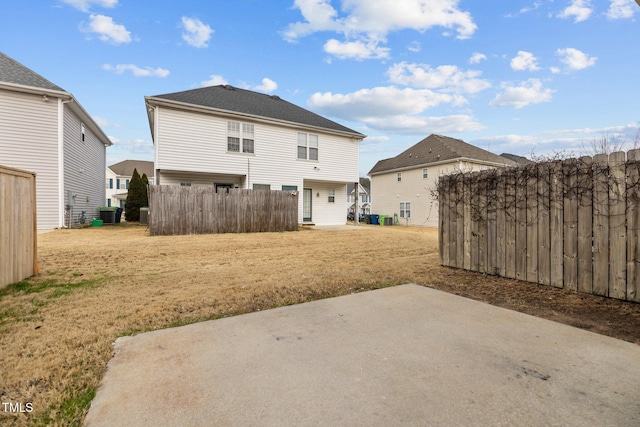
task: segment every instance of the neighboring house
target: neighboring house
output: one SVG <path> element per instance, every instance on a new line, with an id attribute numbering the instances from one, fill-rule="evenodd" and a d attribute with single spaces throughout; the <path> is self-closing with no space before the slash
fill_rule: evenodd
<path id="1" fill-rule="evenodd" d="M 288 102 L 274 95 L 268 95 L 225 85 L 220 85 L 174 93 L 145 97 L 155 152 L 156 183 L 161 184 L 214 186 L 218 192 L 230 188 L 263 189 L 296 191 L 299 197 L 299 222 L 318 225 L 345 224 L 344 207 L 347 200 L 346 185 L 358 181 L 359 155 L 359 143 L 364 135 Z"/>
<path id="2" fill-rule="evenodd" d="M 369 173 L 371 180 L 371 191 L 376 193 L 372 209 L 373 214 L 393 215 L 401 225 L 438 226 L 438 203 L 433 196 L 440 176 L 456 172 L 468 172 L 500 167 L 518 165 L 511 160 L 494 154 L 458 139 L 432 134 L 395 157 L 378 161 Z"/>
<path id="3" fill-rule="evenodd" d="M 369 190 L 370 181 L 366 178 L 360 178 L 358 185 L 358 212 L 361 214 L 371 214 L 371 196 Z M 347 213 L 354 213 L 356 205 L 355 202 L 355 184 L 348 184 L 347 189 Z"/>
<path id="4" fill-rule="evenodd" d="M 504 153 L 499 156 L 504 157 L 517 163 L 521 165 L 533 164 L 534 162 L 530 160 L 525 157 L 517 155 L 506 153 Z"/>
<path id="5" fill-rule="evenodd" d="M 135 169 L 141 177 L 146 174 L 150 184 L 154 185 L 154 163 L 150 161 L 129 160 L 125 160 L 110 166 L 106 168 L 106 206 L 115 206 L 124 209 L 130 181 Z"/>
<path id="6" fill-rule="evenodd" d="M 13 59 L 0 52 L 0 165 L 36 172 L 37 226 L 40 231 L 73 225 L 83 221 L 88 222 L 99 215 L 98 209 L 105 201 L 105 179 L 106 147 L 112 143 L 96 123 L 71 94 Z"/>

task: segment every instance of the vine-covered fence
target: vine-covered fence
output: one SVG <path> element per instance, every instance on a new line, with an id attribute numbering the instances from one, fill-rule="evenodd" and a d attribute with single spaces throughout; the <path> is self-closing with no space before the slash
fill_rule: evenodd
<path id="1" fill-rule="evenodd" d="M 438 185 L 440 258 L 443 265 L 625 300 L 640 302 L 640 150 L 632 150 L 626 153 L 622 152 L 540 163 L 519 167 L 445 176 L 441 177 Z"/>

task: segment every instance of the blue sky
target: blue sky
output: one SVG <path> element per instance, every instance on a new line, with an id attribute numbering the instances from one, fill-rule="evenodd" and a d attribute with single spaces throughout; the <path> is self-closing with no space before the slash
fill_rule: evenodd
<path id="1" fill-rule="evenodd" d="M 222 83 L 273 94 L 368 135 L 360 148 L 360 173 L 364 176 L 377 160 L 392 157 L 432 133 L 459 138 L 497 154 L 507 152 L 522 155 L 585 154 L 592 142 L 605 136 L 632 143 L 640 128 L 640 8 L 634 0 L 515 0 L 492 2 L 442 0 L 245 0 L 224 1 L 66 0 L 29 0 L 2 0 L 0 7 L 0 50 L 73 94 L 115 143 L 107 151 L 108 165 L 126 159 L 153 160 L 153 146 L 144 107 L 144 97 Z"/>

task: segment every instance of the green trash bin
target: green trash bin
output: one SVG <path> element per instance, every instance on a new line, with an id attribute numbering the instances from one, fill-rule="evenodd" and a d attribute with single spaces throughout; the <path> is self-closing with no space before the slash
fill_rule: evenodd
<path id="1" fill-rule="evenodd" d="M 389 215 L 385 215 L 381 214 L 380 216 L 379 214 L 379 223 L 382 227 L 383 226 L 388 224 L 385 224 L 385 220 L 388 216 Z"/>

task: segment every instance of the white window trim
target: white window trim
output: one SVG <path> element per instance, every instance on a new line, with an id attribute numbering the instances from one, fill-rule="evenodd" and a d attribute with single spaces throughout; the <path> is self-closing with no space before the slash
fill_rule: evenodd
<path id="1" fill-rule="evenodd" d="M 319 161 L 319 137 L 317 134 L 302 132 L 297 132 L 296 139 L 296 158 L 299 160 L 303 160 L 317 162 Z M 304 158 L 299 156 L 298 147 L 304 147 L 306 154 Z M 315 149 L 317 158 L 315 159 L 310 158 L 311 149 Z M 315 148 L 311 144 L 310 137 L 315 137 Z M 300 136 L 304 135 L 305 145 L 301 145 Z"/>
<path id="2" fill-rule="evenodd" d="M 400 202 L 400 213 L 399 217 L 407 219 L 407 218 L 411 218 L 411 202 Z M 409 215 L 406 214 L 408 213 Z"/>
<path id="3" fill-rule="evenodd" d="M 254 124 L 231 120 L 227 120 L 227 127 L 226 152 L 232 154 L 255 155 L 255 126 Z M 229 138 L 238 138 L 238 151 L 232 150 L 229 149 Z M 245 141 L 249 140 L 253 142 L 252 146 L 253 150 L 251 151 L 245 151 Z M 235 131 L 230 131 L 230 123 L 238 124 L 237 135 Z M 249 126 L 253 131 L 248 131 Z M 252 138 L 246 138 L 249 134 Z"/>
<path id="4" fill-rule="evenodd" d="M 335 189 L 328 189 L 327 194 L 328 197 L 327 200 L 328 203 L 335 203 L 335 199 L 336 197 L 335 193 Z"/>
<path id="5" fill-rule="evenodd" d="M 422 169 L 422 178 L 424 179 L 428 179 L 428 167 L 427 169 L 426 167 Z"/>
<path id="6" fill-rule="evenodd" d="M 396 178 L 397 180 L 397 182 L 402 182 L 402 172 L 397 172 Z"/>

